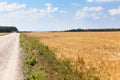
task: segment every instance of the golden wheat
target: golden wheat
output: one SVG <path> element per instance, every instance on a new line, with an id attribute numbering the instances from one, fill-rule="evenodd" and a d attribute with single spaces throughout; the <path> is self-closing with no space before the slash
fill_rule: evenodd
<path id="1" fill-rule="evenodd" d="M 101 80 L 120 80 L 120 67 L 119 69 L 120 63 L 120 32 L 79 32 L 71 33 L 73 32 L 66 33 L 62 32 L 60 33 L 27 33 L 27 35 L 35 37 L 37 37 L 40 41 L 41 42 L 49 47 L 49 49 L 53 50 L 55 52 L 57 59 L 61 60 L 65 59 L 65 58 L 70 60 L 72 65 L 77 65 L 78 59 L 79 56 L 84 61 L 86 68 L 95 67 L 96 69 L 96 73 L 98 73 Z"/>

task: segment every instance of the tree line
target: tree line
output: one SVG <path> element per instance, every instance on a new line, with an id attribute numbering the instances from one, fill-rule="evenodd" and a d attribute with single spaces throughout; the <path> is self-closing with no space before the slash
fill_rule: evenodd
<path id="1" fill-rule="evenodd" d="M 116 31 L 120 31 L 120 28 L 115 29 L 113 28 L 108 28 L 104 29 L 76 29 L 66 30 L 62 32 L 103 32 Z"/>
<path id="2" fill-rule="evenodd" d="M 0 26 L 0 32 L 18 32 L 18 29 L 16 27 L 12 26 Z"/>

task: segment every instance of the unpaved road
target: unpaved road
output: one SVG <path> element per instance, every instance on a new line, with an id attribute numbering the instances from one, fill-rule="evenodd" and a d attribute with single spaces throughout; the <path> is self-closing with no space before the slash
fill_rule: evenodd
<path id="1" fill-rule="evenodd" d="M 19 54 L 20 56 L 19 51 L 19 35 L 21 34 L 17 33 L 12 33 L 7 35 L 1 36 L 0 37 L 0 80 L 21 80 L 19 76 L 20 67 L 19 62 Z"/>

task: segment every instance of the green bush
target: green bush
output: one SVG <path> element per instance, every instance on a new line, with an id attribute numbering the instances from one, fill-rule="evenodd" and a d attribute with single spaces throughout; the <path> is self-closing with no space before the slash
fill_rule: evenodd
<path id="1" fill-rule="evenodd" d="M 26 63 L 29 65 L 34 66 L 36 63 L 36 57 L 33 55 L 29 55 L 27 58 Z"/>
<path id="2" fill-rule="evenodd" d="M 31 73 L 28 80 L 45 80 L 45 79 L 39 76 L 35 73 Z"/>

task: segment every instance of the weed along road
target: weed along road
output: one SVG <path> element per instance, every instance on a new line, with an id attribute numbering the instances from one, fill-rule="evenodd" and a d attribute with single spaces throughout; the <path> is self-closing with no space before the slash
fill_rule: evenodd
<path id="1" fill-rule="evenodd" d="M 19 77 L 19 73 L 20 69 L 19 64 L 19 35 L 21 34 L 17 33 L 12 33 L 7 35 L 1 36 L 0 37 L 0 80 L 20 80 Z"/>

